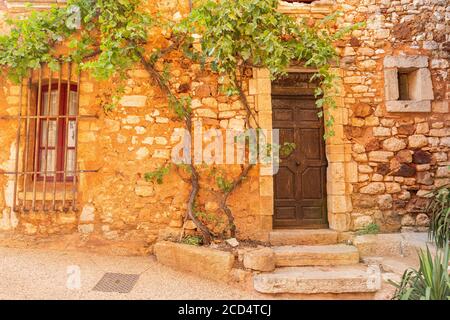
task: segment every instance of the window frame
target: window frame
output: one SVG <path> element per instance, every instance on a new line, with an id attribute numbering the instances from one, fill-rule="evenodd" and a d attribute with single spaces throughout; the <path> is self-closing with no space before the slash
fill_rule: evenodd
<path id="1" fill-rule="evenodd" d="M 70 99 L 68 99 L 68 86 L 67 82 L 62 82 L 60 86 L 56 83 L 51 84 L 50 97 L 53 92 L 59 92 L 58 112 L 58 116 L 48 116 L 48 118 L 38 118 L 39 132 L 39 136 L 35 137 L 35 141 L 38 145 L 37 152 L 33 157 L 37 157 L 37 173 L 36 177 L 37 181 L 44 181 L 53 182 L 56 176 L 56 182 L 73 182 L 75 172 L 68 173 L 70 170 L 65 163 L 66 151 L 66 141 L 69 142 L 67 135 L 70 131 L 69 126 L 66 122 L 76 121 L 77 115 L 69 115 L 69 107 Z M 55 176 L 46 174 L 42 166 L 41 157 L 46 150 L 56 150 L 56 161 Z M 56 141 L 54 148 L 45 145 L 43 137 L 44 131 L 44 123 L 57 120 Z M 49 91 L 49 84 L 41 85 L 41 98 L 40 117 L 46 117 L 45 112 L 48 106 L 44 105 L 45 100 L 45 96 Z M 78 95 L 78 89 L 76 84 L 70 84 L 70 92 L 74 92 Z M 67 147 L 67 151 L 76 149 L 76 145 L 72 147 Z M 35 107 L 37 112 L 38 99 L 36 99 Z M 76 163 L 74 168 L 71 170 L 76 172 Z M 49 171 L 54 171 L 47 168 L 45 168 Z M 76 106 L 78 109 L 78 102 Z M 48 123 L 47 128 L 48 131 Z"/>

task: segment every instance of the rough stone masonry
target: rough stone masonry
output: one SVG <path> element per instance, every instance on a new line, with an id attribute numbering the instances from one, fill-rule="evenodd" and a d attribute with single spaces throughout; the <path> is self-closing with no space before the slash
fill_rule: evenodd
<path id="1" fill-rule="evenodd" d="M 280 2 L 280 11 L 299 18 L 319 19 L 340 9 L 344 14 L 336 23 L 341 26 L 366 21 L 365 26 L 353 32 L 350 37 L 335 44 L 341 58 L 335 70 L 341 77 L 337 108 L 331 111 L 336 119 L 335 136 L 327 140 L 328 177 L 327 181 L 329 222 L 331 229 L 342 231 L 357 230 L 372 222 L 378 223 L 383 231 L 422 230 L 428 226 L 429 218 L 424 212 L 430 191 L 450 182 L 450 118 L 448 102 L 450 97 L 449 69 L 450 31 L 450 6 L 447 0 L 321 0 L 310 3 Z M 100 239 L 114 244 L 125 243 L 131 248 L 150 248 L 157 239 L 180 233 L 190 185 L 172 171 L 161 185 L 145 181 L 144 174 L 169 161 L 172 147 L 178 143 L 173 137 L 173 131 L 181 125 L 167 107 L 167 100 L 142 67 L 136 66 L 129 74 L 124 93 L 119 102 L 119 107 L 107 114 L 102 113 L 101 105 L 109 98 L 111 83 L 97 82 L 87 74 L 82 74 L 80 86 L 80 114 L 97 114 L 98 118 L 80 122 L 78 137 L 78 167 L 82 169 L 100 169 L 97 173 L 82 175 L 79 185 L 81 210 L 74 212 L 12 213 L 12 176 L 0 174 L 0 231 L 32 236 L 26 239 L 41 239 L 56 235 L 80 234 L 82 239 Z M 195 118 L 202 119 L 205 128 L 239 129 L 244 127 L 245 110 L 237 98 L 230 98 L 220 92 L 218 77 L 174 54 L 171 58 L 170 84 L 173 89 L 191 95 Z M 236 216 L 239 238 L 265 241 L 272 228 L 273 202 L 273 179 L 254 170 L 239 191 L 231 197 L 230 206 Z M 272 84 L 265 70 L 255 70 L 247 86 L 247 94 L 252 107 L 257 110 L 260 123 L 270 130 L 272 121 L 270 89 Z M 0 171 L 11 171 L 14 167 L 17 120 L 0 120 Z M 20 88 L 3 77 L 0 81 L 0 115 L 17 115 Z M 150 11 L 159 11 L 168 16 L 185 15 L 189 11 L 188 0 L 165 0 L 148 3 Z M 0 32 L 7 32 L 4 22 L 5 13 L 24 13 L 23 1 L 0 1 Z M 207 212 L 217 210 L 217 203 L 212 195 L 202 194 L 199 199 Z M 410 91 L 406 101 L 402 85 L 406 81 Z M 43 8 L 52 1 L 28 1 L 38 3 Z M 165 41 L 161 36 L 153 35 L 152 41 Z"/>

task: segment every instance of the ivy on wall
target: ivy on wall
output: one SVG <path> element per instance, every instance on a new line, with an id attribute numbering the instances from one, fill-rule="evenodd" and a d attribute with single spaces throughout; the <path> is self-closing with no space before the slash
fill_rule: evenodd
<path id="1" fill-rule="evenodd" d="M 334 107 L 335 77 L 330 66 L 337 61 L 338 56 L 332 44 L 359 25 L 336 30 L 337 13 L 320 21 L 307 19 L 299 20 L 277 12 L 278 0 L 206 0 L 194 2 L 194 8 L 187 17 L 177 22 L 164 20 L 159 14 L 152 16 L 145 10 L 146 3 L 142 0 L 69 0 L 66 7 L 54 7 L 47 11 L 33 11 L 25 18 L 7 20 L 12 29 L 8 35 L 0 36 L 0 67 L 14 81 L 20 81 L 31 70 L 46 62 L 52 69 L 57 69 L 60 62 L 73 61 L 83 70 L 89 71 L 95 78 L 103 80 L 115 77 L 125 79 L 129 68 L 138 63 L 142 64 L 155 82 L 167 96 L 170 107 L 184 124 L 188 131 L 192 131 L 192 112 L 190 106 L 190 98 L 180 97 L 169 85 L 168 73 L 155 67 L 158 62 L 164 63 L 164 57 L 175 51 L 181 52 L 185 57 L 202 64 L 204 68 L 219 75 L 225 93 L 238 96 L 247 112 L 246 127 L 259 129 L 258 119 L 247 100 L 244 89 L 247 80 L 246 71 L 251 68 L 267 68 L 274 79 L 286 74 L 287 68 L 294 62 L 301 62 L 304 66 L 317 69 L 314 79 L 321 83 L 316 92 L 319 116 L 325 115 L 328 134 L 332 134 L 333 117 L 322 110 Z M 191 219 L 202 233 L 204 243 L 208 244 L 211 240 L 219 235 L 208 227 L 209 218 L 199 210 L 198 197 L 201 188 L 199 167 L 191 163 L 183 165 L 189 175 L 192 188 L 187 203 L 186 219 Z M 253 164 L 242 165 L 240 174 L 232 179 L 223 174 L 215 174 L 214 180 L 221 193 L 219 204 L 221 212 L 227 217 L 228 222 L 223 231 L 228 236 L 237 236 L 233 213 L 227 204 L 229 196 L 246 180 Z M 158 46 L 149 42 L 149 33 L 163 30 L 167 37 L 167 46 Z M 147 179 L 162 183 L 164 175 L 169 172 L 168 168 L 161 168 L 155 172 L 146 174 Z M 68 44 L 68 53 L 60 55 L 62 44 Z M 284 146 L 272 146 L 292 150 L 295 146 L 288 144 Z M 201 50 L 194 49 L 196 40 L 201 42 Z"/>

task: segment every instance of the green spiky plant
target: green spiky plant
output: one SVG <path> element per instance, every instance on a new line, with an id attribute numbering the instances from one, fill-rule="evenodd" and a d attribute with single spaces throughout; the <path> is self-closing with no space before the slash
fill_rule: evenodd
<path id="1" fill-rule="evenodd" d="M 450 300 L 449 254 L 450 226 L 450 193 L 449 186 L 444 186 L 432 192 L 434 195 L 426 211 L 431 217 L 429 236 L 440 250 L 433 256 L 428 246 L 426 252 L 422 250 L 419 253 L 420 266 L 418 270 L 412 269 L 406 270 L 402 277 L 400 283 L 391 282 L 397 289 L 393 299 L 400 300 Z"/>
<path id="2" fill-rule="evenodd" d="M 427 209 L 428 214 L 431 218 L 429 233 L 429 238 L 435 240 L 436 244 L 439 248 L 443 248 L 447 245 L 448 246 L 450 231 L 450 185 L 445 186 L 441 187 L 434 191 L 434 196 Z"/>
<path id="3" fill-rule="evenodd" d="M 443 252 L 437 252 L 434 258 L 428 246 L 426 252 L 421 250 L 419 254 L 420 265 L 418 270 L 410 269 L 406 270 L 403 275 L 400 283 L 394 283 L 397 289 L 393 299 L 398 300 L 450 300 L 450 281 L 448 272 L 449 256 L 449 246 L 447 245 Z"/>

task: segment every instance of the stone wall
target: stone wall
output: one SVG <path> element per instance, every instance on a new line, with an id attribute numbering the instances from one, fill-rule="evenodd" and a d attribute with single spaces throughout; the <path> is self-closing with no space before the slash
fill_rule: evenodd
<path id="1" fill-rule="evenodd" d="M 182 227 L 190 185 L 173 167 L 162 184 L 145 181 L 144 173 L 153 171 L 170 162 L 172 148 L 180 142 L 175 130 L 183 127 L 174 112 L 170 111 L 165 94 L 154 84 L 146 70 L 141 66 L 137 66 L 129 71 L 123 95 L 113 111 L 105 113 L 102 106 L 110 101 L 114 86 L 113 82 L 98 82 L 86 73 L 82 73 L 80 88 L 80 115 L 97 115 L 97 118 L 80 120 L 78 136 L 78 165 L 80 170 L 99 170 L 95 173 L 80 174 L 79 193 L 80 210 L 75 212 L 43 212 L 15 213 L 11 211 L 13 176 L 0 175 L 2 190 L 0 205 L 2 210 L 1 230 L 15 230 L 17 234 L 23 234 L 41 237 L 79 232 L 85 239 L 96 237 L 113 241 L 132 241 L 148 247 L 159 237 L 178 235 Z M 211 128 L 240 130 L 244 128 L 245 109 L 236 97 L 228 97 L 219 91 L 218 77 L 174 53 L 164 61 L 170 65 L 170 87 L 181 96 L 191 96 L 194 119 L 202 122 L 204 131 Z M 238 192 L 231 196 L 229 204 L 235 214 L 240 238 L 265 239 L 270 228 L 271 216 L 260 217 L 259 177 L 255 168 Z M 0 170 L 13 171 L 14 167 L 17 120 L 2 120 L 2 126 L 0 158 Z M 3 107 L 2 114 L 17 115 L 19 102 L 19 85 L 15 85 L 5 79 L 1 81 L 0 102 Z M 162 1 L 148 6 L 153 10 L 158 10 L 169 16 L 186 14 L 188 10 L 188 1 Z M 218 208 L 217 197 L 213 192 L 201 191 L 199 198 L 199 210 L 214 214 Z M 227 169 L 230 178 L 239 174 L 239 165 Z M 152 40 L 163 44 L 167 42 L 162 34 L 152 35 Z M 253 92 L 247 96 L 252 107 L 259 93 Z M 207 172 L 201 183 L 205 185 L 212 184 Z M 187 232 L 192 232 L 192 222 L 185 225 Z M 13 11 L 22 12 L 22 7 L 15 7 Z M 48 74 L 44 72 L 43 79 L 48 79 Z M 162 71 L 162 62 L 156 66 Z M 270 84 L 267 74 L 264 80 Z M 66 70 L 62 79 L 67 78 Z M 33 81 L 37 82 L 36 72 Z"/>
<path id="2" fill-rule="evenodd" d="M 341 89 L 336 99 L 338 108 L 331 111 L 336 117 L 335 136 L 327 140 L 328 176 L 328 200 L 330 227 L 340 231 L 356 230 L 371 222 L 378 222 L 385 231 L 397 231 L 401 229 L 421 229 L 427 225 L 428 217 L 422 213 L 427 201 L 427 192 L 449 182 L 450 120 L 447 103 L 450 95 L 448 50 L 449 18 L 450 10 L 447 1 L 322 0 L 307 4 L 281 3 L 280 11 L 300 17 L 306 16 L 319 19 L 339 8 L 344 14 L 337 24 L 346 25 L 363 21 L 368 22 L 362 29 L 354 31 L 351 37 L 335 44 L 343 58 L 335 71 L 341 75 Z M 172 148 L 179 142 L 172 135 L 181 124 L 169 109 L 164 94 L 153 83 L 144 69 L 138 66 L 133 69 L 117 108 L 105 115 L 101 106 L 111 98 L 113 83 L 99 83 L 86 74 L 82 75 L 80 90 L 80 113 L 86 115 L 98 114 L 98 118 L 79 122 L 79 169 L 99 169 L 99 173 L 82 174 L 79 188 L 81 208 L 79 212 L 57 213 L 44 212 L 17 214 L 11 212 L 12 176 L 0 175 L 1 194 L 0 199 L 0 230 L 15 230 L 16 234 L 25 234 L 41 237 L 78 232 L 86 239 L 96 237 L 113 241 L 134 241 L 149 248 L 159 235 L 178 234 L 183 224 L 182 219 L 190 186 L 173 169 L 161 185 L 145 181 L 144 174 L 168 162 Z M 245 112 L 237 98 L 229 98 L 219 92 L 218 77 L 186 61 L 175 53 L 167 59 L 170 64 L 170 85 L 181 95 L 191 95 L 195 117 L 203 121 L 204 128 L 243 128 Z M 385 60 L 405 56 L 424 57 L 432 82 L 431 110 L 424 112 L 391 112 L 386 109 L 385 79 Z M 235 214 L 240 238 L 266 240 L 272 225 L 273 203 L 273 182 L 271 177 L 259 175 L 260 171 L 255 169 L 238 192 L 231 197 L 230 206 Z M 255 70 L 247 92 L 252 106 L 258 110 L 260 123 L 266 129 L 272 128 L 269 76 L 264 70 Z M 17 121 L 0 120 L 2 129 L 0 136 L 0 170 L 9 171 L 14 164 Z M 19 87 L 2 78 L 0 85 L 1 114 L 17 115 Z M 169 16 L 188 12 L 188 1 L 172 0 L 150 4 L 151 10 L 161 10 Z M 202 192 L 199 203 L 204 211 L 214 212 L 217 208 L 217 200 L 212 192 Z M 152 41 L 167 41 L 162 35 L 154 34 Z M 238 167 L 227 168 L 228 174 L 237 174 Z M 6 12 L 0 1 L 0 17 Z"/>
<path id="3" fill-rule="evenodd" d="M 448 108 L 450 89 L 448 74 L 449 68 L 449 31 L 450 7 L 447 0 L 409 0 L 399 1 L 377 0 L 320 0 L 308 4 L 281 2 L 280 11 L 300 18 L 319 19 L 333 12 L 340 11 L 345 14 L 336 21 L 339 26 L 345 26 L 364 21 L 365 26 L 352 32 L 351 37 L 335 43 L 342 57 L 337 71 L 343 81 L 337 101 L 337 109 L 332 111 L 336 119 L 335 129 L 336 135 L 327 141 L 328 175 L 328 206 L 330 227 L 339 231 L 357 230 L 372 222 L 379 224 L 383 231 L 420 230 L 428 227 L 429 219 L 423 212 L 428 202 L 427 196 L 432 189 L 450 183 L 448 165 L 450 127 Z M 412 101 L 399 101 L 398 74 L 404 70 L 412 74 L 408 76 Z"/>
<path id="4" fill-rule="evenodd" d="M 353 32 L 353 37 L 347 42 L 342 44 L 342 57 L 341 64 L 345 93 L 344 102 L 349 111 L 348 123 L 345 127 L 346 138 L 352 143 L 352 158 L 358 168 L 358 182 L 352 184 L 352 202 L 353 210 L 350 228 L 359 228 L 370 221 L 380 223 L 384 230 L 395 231 L 401 229 L 422 229 L 428 225 L 428 217 L 422 213 L 427 203 L 427 193 L 435 188 L 449 183 L 448 157 L 449 153 L 450 118 L 448 107 L 450 88 L 448 75 L 449 67 L 448 36 L 450 29 L 450 7 L 448 1 L 431 0 L 387 1 L 337 1 L 345 13 L 344 22 L 366 21 L 366 27 Z M 386 73 L 395 63 L 417 59 L 422 59 L 425 72 L 431 71 L 432 88 L 425 80 L 423 88 L 431 98 L 431 109 L 389 110 L 387 93 L 392 86 Z"/>

